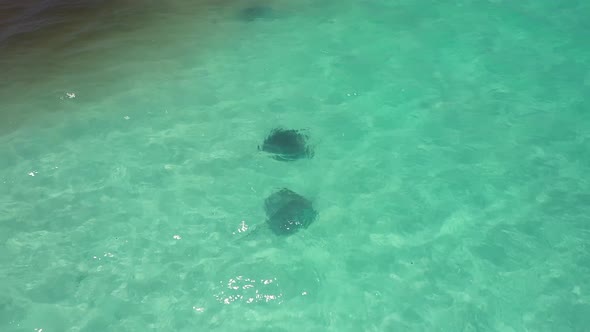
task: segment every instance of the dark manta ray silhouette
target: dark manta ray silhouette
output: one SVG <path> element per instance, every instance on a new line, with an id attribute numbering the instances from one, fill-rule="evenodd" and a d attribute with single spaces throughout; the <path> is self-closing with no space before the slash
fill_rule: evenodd
<path id="1" fill-rule="evenodd" d="M 249 22 L 254 21 L 258 19 L 268 18 L 272 16 L 273 12 L 272 7 L 265 5 L 252 5 L 239 10 L 238 17 L 240 20 Z"/>
<path id="2" fill-rule="evenodd" d="M 307 228 L 316 218 L 318 214 L 309 200 L 302 196 L 286 188 L 282 188 L 269 196 L 264 202 L 264 206 L 267 217 L 267 223 L 271 230 L 277 235 L 289 235 L 294 233 L 303 228 Z"/>
<path id="3" fill-rule="evenodd" d="M 303 131 L 299 130 L 277 128 L 272 130 L 270 134 L 268 135 L 259 149 L 268 153 L 274 154 L 274 159 L 281 161 L 293 161 L 299 159 L 313 157 L 313 151 L 311 147 L 309 147 L 307 143 L 308 137 Z"/>

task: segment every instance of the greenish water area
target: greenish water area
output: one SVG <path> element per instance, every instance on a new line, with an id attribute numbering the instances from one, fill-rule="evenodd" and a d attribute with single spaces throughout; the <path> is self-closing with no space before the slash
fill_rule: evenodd
<path id="1" fill-rule="evenodd" d="M 286 1 L 77 1 L 26 3 L 20 7 L 0 5 L 0 332 L 213 331 L 586 331 L 590 329 L 590 15 L 589 1 L 434 1 L 428 0 Z M 263 201 L 279 188 L 287 188 L 311 201 L 318 214 L 308 227 L 285 237 L 269 232 Z M 307 130 L 313 157 L 280 162 L 257 148 L 272 129 L 279 127 Z"/>

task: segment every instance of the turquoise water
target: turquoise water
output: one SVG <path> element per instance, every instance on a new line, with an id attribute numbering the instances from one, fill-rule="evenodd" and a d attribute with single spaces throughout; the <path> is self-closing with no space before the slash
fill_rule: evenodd
<path id="1" fill-rule="evenodd" d="M 241 20 L 238 13 L 246 3 L 177 1 L 162 3 L 129 1 L 76 10 L 50 29 L 6 39 L 0 52 L 0 331 L 585 331 L 590 327 L 590 149 L 590 43 L 590 4 L 583 1 L 554 2 L 546 1 L 295 1 L 257 2 L 270 8 L 261 19 Z M 312 200 L 320 216 L 309 228 L 285 239 L 264 231 L 264 199 L 279 187 L 287 187 Z M 316 154 L 312 159 L 288 163 L 278 162 L 256 150 L 268 132 L 278 126 L 309 129 Z"/>

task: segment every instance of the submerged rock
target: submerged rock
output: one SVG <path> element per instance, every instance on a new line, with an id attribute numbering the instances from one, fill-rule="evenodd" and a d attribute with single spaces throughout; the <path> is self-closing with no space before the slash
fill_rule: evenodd
<path id="1" fill-rule="evenodd" d="M 268 153 L 274 154 L 274 159 L 282 161 L 293 161 L 299 159 L 313 157 L 313 149 L 307 145 L 308 136 L 299 130 L 277 128 L 272 130 L 270 134 L 268 135 L 259 149 Z"/>
<path id="2" fill-rule="evenodd" d="M 302 196 L 286 188 L 283 188 L 278 191 L 270 195 L 265 201 L 264 205 L 267 218 L 267 223 L 272 231 L 278 235 L 290 235 L 303 228 L 307 228 L 316 218 L 318 214 L 309 200 Z"/>

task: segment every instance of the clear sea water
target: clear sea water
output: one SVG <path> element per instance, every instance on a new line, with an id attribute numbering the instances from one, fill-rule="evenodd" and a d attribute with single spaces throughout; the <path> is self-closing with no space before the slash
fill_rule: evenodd
<path id="1" fill-rule="evenodd" d="M 0 9 L 0 330 L 5 332 L 222 331 L 590 331 L 590 21 L 589 1 L 416 0 L 94 1 L 71 1 L 1 2 Z M 287 187 L 312 200 L 320 215 L 309 228 L 286 238 L 265 231 L 264 199 L 279 187 Z M 256 149 L 269 131 L 277 126 L 308 129 L 316 152 L 312 159 L 286 163 L 274 160 Z M 239 13 L 248 6 L 258 6 L 260 17 L 245 18 Z"/>

